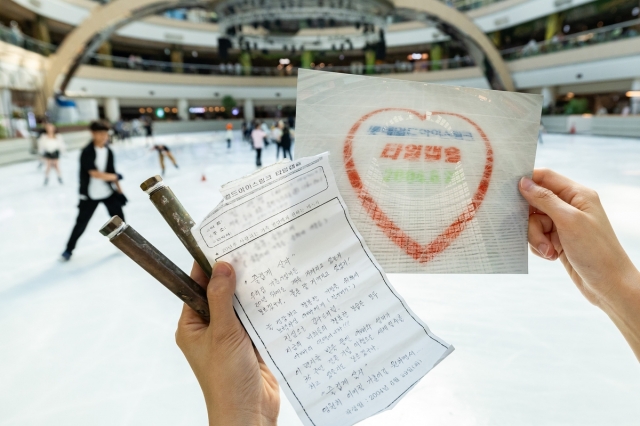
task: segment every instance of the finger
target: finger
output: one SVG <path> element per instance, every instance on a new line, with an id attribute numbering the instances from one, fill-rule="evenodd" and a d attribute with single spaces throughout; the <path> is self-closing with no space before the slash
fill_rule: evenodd
<path id="1" fill-rule="evenodd" d="M 561 225 L 567 223 L 569 216 L 577 210 L 561 199 L 551 190 L 538 185 L 531 179 L 527 177 L 523 177 L 520 181 L 519 188 L 521 195 L 538 211 L 543 212 L 553 220 L 556 225 Z"/>
<path id="2" fill-rule="evenodd" d="M 199 314 L 190 307 L 188 305 L 184 304 L 178 323 L 178 329 L 185 328 L 191 328 L 194 326 L 207 326 L 208 324 Z"/>
<path id="3" fill-rule="evenodd" d="M 529 217 L 528 240 L 531 246 L 545 259 L 554 260 L 557 256 L 551 240 L 548 234 L 553 230 L 553 222 L 548 215 L 534 214 Z"/>
<path id="4" fill-rule="evenodd" d="M 202 287 L 206 289 L 209 281 L 209 279 L 204 272 L 200 266 L 194 261 L 191 272 L 190 277 L 197 283 Z"/>
<path id="5" fill-rule="evenodd" d="M 560 174 L 552 170 L 544 168 L 534 169 L 532 179 L 538 185 L 549 190 L 555 194 L 562 200 L 571 205 L 573 198 L 581 192 L 584 188 L 583 186 Z"/>
<path id="6" fill-rule="evenodd" d="M 212 276 L 207 287 L 207 295 L 210 309 L 211 323 L 218 331 L 223 332 L 231 329 L 237 326 L 237 318 L 233 306 L 233 296 L 236 285 L 236 277 L 232 266 L 225 262 L 217 262 L 213 265 L 212 272 Z"/>

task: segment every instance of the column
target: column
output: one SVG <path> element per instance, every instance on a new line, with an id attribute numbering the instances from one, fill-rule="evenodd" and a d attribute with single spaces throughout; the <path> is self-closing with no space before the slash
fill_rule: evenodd
<path id="1" fill-rule="evenodd" d="M 36 14 L 36 19 L 34 23 L 33 30 L 33 37 L 36 39 L 46 43 L 51 44 L 50 34 L 46 18 Z M 43 47 L 39 49 L 41 53 L 47 56 L 51 53 L 48 48 Z"/>
<path id="2" fill-rule="evenodd" d="M 117 122 L 120 118 L 120 111 L 119 102 L 117 98 L 105 98 L 104 104 L 104 108 L 106 119 L 112 123 Z"/>
<path id="3" fill-rule="evenodd" d="M 14 135 L 11 125 L 12 103 L 11 91 L 7 88 L 0 88 L 0 134 L 4 134 L 5 137 L 13 137 Z"/>
<path id="4" fill-rule="evenodd" d="M 559 33 L 561 29 L 561 19 L 559 13 L 555 13 L 547 16 L 546 23 L 545 40 L 549 40 L 553 38 L 553 36 Z"/>
<path id="5" fill-rule="evenodd" d="M 630 97 L 630 106 L 631 114 L 640 114 L 640 96 Z M 631 90 L 635 92 L 638 92 L 637 95 L 640 95 L 640 78 L 637 78 L 633 80 Z"/>
<path id="6" fill-rule="evenodd" d="M 556 97 L 555 88 L 548 86 L 541 89 L 541 94 L 543 97 L 543 102 L 542 104 L 543 110 L 547 110 L 550 114 L 552 112 L 555 106 L 555 101 Z"/>
<path id="7" fill-rule="evenodd" d="M 178 73 L 184 73 L 183 56 L 183 52 L 181 48 L 177 46 L 171 48 L 170 56 L 172 64 L 173 72 Z"/>
<path id="8" fill-rule="evenodd" d="M 252 69 L 252 60 L 250 52 L 245 50 L 241 53 L 239 58 L 239 62 L 243 68 L 243 74 L 246 75 L 251 75 Z"/>
<path id="9" fill-rule="evenodd" d="M 105 56 L 97 61 L 104 67 L 113 67 L 113 62 L 111 57 L 112 55 L 112 47 L 110 41 L 106 41 L 97 49 L 96 53 Z"/>
<path id="10" fill-rule="evenodd" d="M 252 99 L 245 99 L 244 102 L 243 109 L 244 115 L 244 119 L 248 122 L 252 121 L 255 117 L 255 110 L 254 106 L 253 101 Z"/>
<path id="11" fill-rule="evenodd" d="M 188 121 L 190 117 L 189 116 L 189 105 L 187 99 L 179 99 L 177 100 L 178 118 L 182 121 Z"/>

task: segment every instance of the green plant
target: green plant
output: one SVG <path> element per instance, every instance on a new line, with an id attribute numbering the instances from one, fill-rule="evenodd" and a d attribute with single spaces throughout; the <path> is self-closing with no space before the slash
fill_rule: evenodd
<path id="1" fill-rule="evenodd" d="M 234 107 L 236 107 L 237 103 L 235 99 L 231 96 L 227 95 L 222 98 L 221 102 L 223 107 L 224 107 L 226 116 L 230 116 Z"/>
<path id="2" fill-rule="evenodd" d="M 0 139 L 3 139 L 8 137 L 8 134 L 6 129 L 1 123 L 0 126 Z"/>
<path id="3" fill-rule="evenodd" d="M 579 114 L 583 114 L 588 112 L 588 100 L 584 98 L 572 98 L 566 105 L 564 109 L 564 115 Z"/>

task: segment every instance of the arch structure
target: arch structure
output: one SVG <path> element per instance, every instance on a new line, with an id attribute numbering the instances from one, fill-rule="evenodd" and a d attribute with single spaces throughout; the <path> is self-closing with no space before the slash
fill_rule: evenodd
<path id="1" fill-rule="evenodd" d="M 54 55 L 50 59 L 45 88 L 47 97 L 64 93 L 69 83 L 79 66 L 86 61 L 91 54 L 118 29 L 132 22 L 169 9 L 187 7 L 212 7 L 221 0 L 116 0 L 95 8 L 89 16 L 65 38 Z M 489 39 L 466 15 L 438 0 L 392 0 L 396 11 L 411 19 L 434 24 L 452 39 L 465 45 L 470 55 L 483 72 L 489 84 L 493 89 L 514 91 L 515 87 L 508 68 L 497 49 Z"/>

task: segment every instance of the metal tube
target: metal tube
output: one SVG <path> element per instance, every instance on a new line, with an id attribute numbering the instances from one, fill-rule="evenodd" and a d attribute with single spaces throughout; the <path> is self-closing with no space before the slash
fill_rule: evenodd
<path id="1" fill-rule="evenodd" d="M 191 255 L 209 278 L 212 270 L 208 260 L 198 245 L 191 232 L 191 228 L 196 224 L 176 197 L 172 190 L 165 184 L 160 176 L 157 175 L 146 180 L 140 185 L 141 189 L 147 193 L 151 201 Z"/>
<path id="2" fill-rule="evenodd" d="M 205 320 L 209 321 L 210 312 L 205 290 L 165 256 L 118 216 L 114 216 L 100 229 L 100 233 L 105 236 L 119 249 L 194 310 Z"/>

